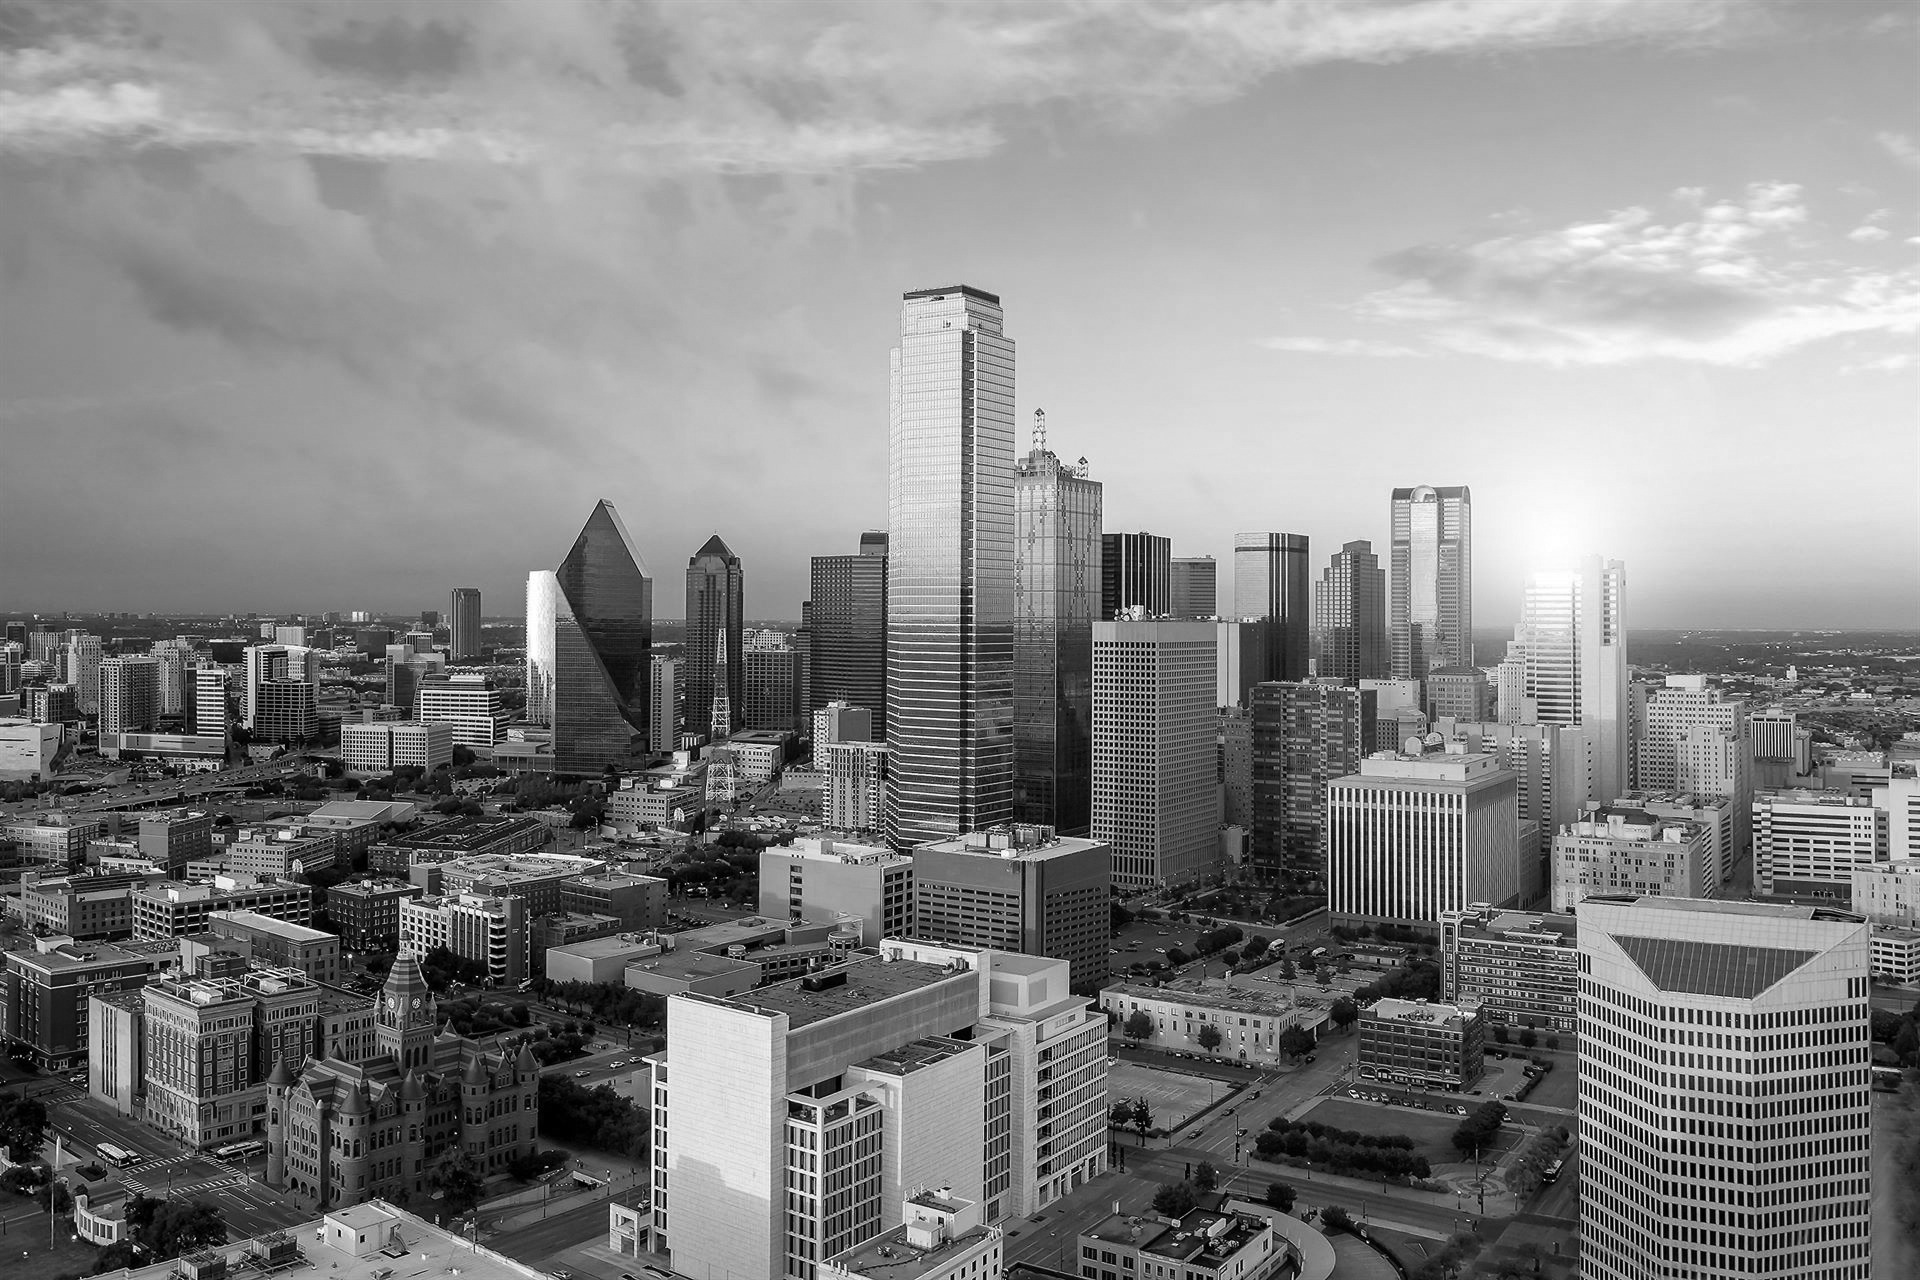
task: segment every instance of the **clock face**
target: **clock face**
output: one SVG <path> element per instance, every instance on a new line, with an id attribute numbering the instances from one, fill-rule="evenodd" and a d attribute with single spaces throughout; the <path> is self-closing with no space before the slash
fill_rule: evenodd
<path id="1" fill-rule="evenodd" d="M 414 996 L 412 999 L 412 1007 L 417 1010 L 422 1006 L 422 998 L 418 996 Z"/>
<path id="2" fill-rule="evenodd" d="M 394 1010 L 397 1006 L 397 1001 L 394 996 L 390 995 L 386 999 L 386 1003 L 389 1010 Z"/>

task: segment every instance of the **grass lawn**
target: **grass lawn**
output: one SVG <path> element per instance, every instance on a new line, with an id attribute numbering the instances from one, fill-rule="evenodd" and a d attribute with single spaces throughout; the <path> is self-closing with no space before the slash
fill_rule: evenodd
<path id="1" fill-rule="evenodd" d="M 1413 1139 L 1416 1150 L 1434 1165 L 1459 1162 L 1462 1158 L 1451 1143 L 1451 1136 L 1464 1117 L 1401 1107 L 1385 1107 L 1362 1104 L 1351 1100 L 1335 1098 L 1321 1101 L 1302 1118 L 1357 1132 L 1384 1135 L 1403 1134 Z M 1495 1149 L 1503 1152 L 1513 1146 L 1517 1135 L 1511 1128 L 1502 1130 Z"/>
<path id="2" fill-rule="evenodd" d="M 50 1280 L 59 1275 L 82 1275 L 92 1270 L 100 1249 L 83 1241 L 75 1243 L 70 1240 L 72 1232 L 70 1220 L 62 1219 L 57 1245 L 50 1249 L 47 1243 L 47 1227 L 44 1220 L 38 1221 L 31 1230 L 12 1229 L 0 1242 L 0 1260 L 5 1260 L 5 1269 L 9 1280 Z M 13 1224 L 16 1229 L 24 1224 Z"/>

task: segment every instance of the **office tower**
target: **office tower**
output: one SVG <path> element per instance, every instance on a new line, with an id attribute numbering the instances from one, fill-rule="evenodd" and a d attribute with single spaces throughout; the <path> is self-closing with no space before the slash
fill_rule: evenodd
<path id="1" fill-rule="evenodd" d="M 918 846 L 913 850 L 914 938 L 1068 960 L 1073 991 L 1095 993 L 1110 975 L 1107 959 L 1114 858 L 1112 847 L 1102 841 L 1057 835 L 1050 827 L 1017 824 Z"/>
<path id="2" fill-rule="evenodd" d="M 785 633 L 764 629 L 747 638 L 743 647 L 744 678 L 741 682 L 745 700 L 738 714 L 747 728 L 801 732 L 806 724 L 800 692 L 800 652 Z"/>
<path id="3" fill-rule="evenodd" d="M 256 742 L 306 742 L 318 731 L 317 689 L 317 662 L 312 651 L 274 644 L 249 646 L 245 651 L 246 663 L 241 722 Z"/>
<path id="4" fill-rule="evenodd" d="M 1328 898 L 1334 924 L 1390 924 L 1437 929 L 1444 913 L 1483 903 L 1496 907 L 1516 906 L 1521 887 L 1517 779 L 1496 757 L 1451 744 L 1441 751 L 1364 758 L 1358 774 L 1335 780 L 1328 786 Z"/>
<path id="5" fill-rule="evenodd" d="M 1756 789 L 1778 789 L 1793 785 L 1813 773 L 1812 735 L 1810 731 L 1797 725 L 1797 712 L 1776 708 L 1751 714 L 1748 723 L 1753 755 L 1752 786 Z"/>
<path id="6" fill-rule="evenodd" d="M 745 705 L 743 646 L 743 574 L 740 560 L 716 533 L 689 560 L 686 575 L 686 659 L 682 674 L 689 711 L 702 725 L 714 722 L 714 698 L 724 694 L 737 721 Z M 725 662 L 728 678 L 724 688 L 716 688 L 716 663 Z"/>
<path id="7" fill-rule="evenodd" d="M 1170 612 L 1170 539 L 1140 532 L 1136 533 L 1105 533 L 1101 534 L 1100 571 L 1100 619 L 1110 621 L 1139 609 L 1148 618 L 1164 617 Z"/>
<path id="8" fill-rule="evenodd" d="M 999 298 L 966 286 L 909 292 L 903 296 L 900 345 L 893 351 L 890 404 L 886 734 L 894 749 L 888 796 L 888 841 L 902 848 L 1004 823 L 1012 812 L 1014 342 L 1005 336 Z"/>
<path id="9" fill-rule="evenodd" d="M 1268 678 L 1267 673 L 1269 636 L 1275 624 L 1266 620 L 1219 620 L 1213 624 L 1216 630 L 1216 704 L 1220 707 L 1245 707 L 1252 688 Z"/>
<path id="10" fill-rule="evenodd" d="M 1391 673 L 1398 678 L 1422 679 L 1435 667 L 1472 665 L 1473 657 L 1471 498 L 1467 486 L 1419 487 L 1394 489 L 1391 500 L 1391 590 L 1389 613 Z"/>
<path id="11" fill-rule="evenodd" d="M 1091 820 L 1091 626 L 1101 608 L 1103 487 L 1082 466 L 1065 464 L 1045 444 L 1045 417 L 1036 410 L 1033 448 L 1017 461 L 1015 471 L 1013 813 L 1017 822 L 1052 826 L 1064 834 L 1084 834 Z"/>
<path id="12" fill-rule="evenodd" d="M 189 671 L 194 660 L 191 644 L 184 640 L 161 640 L 153 645 L 149 655 L 159 664 L 158 685 L 158 715 L 165 717 L 184 716 L 190 689 Z"/>
<path id="13" fill-rule="evenodd" d="M 1218 615 L 1216 562 L 1212 556 L 1196 557 L 1174 557 L 1169 562 L 1169 613 L 1175 620 L 1199 620 L 1212 618 Z"/>
<path id="14" fill-rule="evenodd" d="M 1239 533 L 1235 535 L 1234 587 L 1234 616 L 1245 619 L 1268 619 L 1272 623 L 1267 636 L 1267 663 L 1262 679 L 1296 681 L 1307 679 L 1310 650 L 1310 595 L 1309 542 L 1306 535 L 1281 533 Z"/>
<path id="15" fill-rule="evenodd" d="M 430 773 L 452 759 L 453 728 L 445 722 L 397 721 L 342 723 L 340 730 L 341 757 L 347 772 L 363 776 L 386 774 L 399 767 L 414 766 Z"/>
<path id="16" fill-rule="evenodd" d="M 1374 678 L 1387 676 L 1389 651 L 1386 622 L 1386 576 L 1368 540 L 1345 543 L 1315 585 L 1313 643 L 1316 676 L 1341 679 Z"/>
<path id="17" fill-rule="evenodd" d="M 1522 827 L 1538 837 L 1533 850 L 1522 850 L 1523 875 L 1522 902 L 1531 902 L 1548 892 L 1554 837 L 1560 829 L 1578 818 L 1589 801 L 1608 802 L 1593 791 L 1594 761 L 1593 738 L 1589 731 L 1578 726 L 1510 724 L 1440 718 L 1433 721 L 1433 730 L 1446 741 L 1461 743 L 1468 752 L 1492 754 L 1517 775 L 1517 817 Z"/>
<path id="18" fill-rule="evenodd" d="M 1736 860 L 1746 855 L 1750 845 L 1753 788 L 1750 744 L 1744 736 L 1707 725 L 1693 725 L 1676 748 L 1676 790 L 1696 797 L 1723 797 L 1731 803 L 1732 827 L 1727 855 L 1719 867 L 1717 879 L 1721 884 L 1732 880 Z"/>
<path id="19" fill-rule="evenodd" d="M 839 700 L 871 708 L 875 717 L 874 734 L 877 740 L 886 737 L 886 632 L 887 534 L 881 530 L 862 533 L 858 555 L 813 557 L 811 563 L 809 711 Z"/>
<path id="20" fill-rule="evenodd" d="M 1290 892 L 1313 892 L 1325 889 L 1325 824 L 1328 783 L 1359 771 L 1362 759 L 1371 752 L 1375 733 L 1376 697 L 1373 691 L 1314 683 L 1265 682 L 1254 687 L 1250 698 L 1252 815 L 1249 850 L 1252 874 L 1263 882 L 1284 884 Z"/>
<path id="21" fill-rule="evenodd" d="M 1745 700 L 1730 698 L 1701 675 L 1673 675 L 1644 702 L 1634 756 L 1634 785 L 1637 789 L 1723 795 L 1734 803 L 1734 856 L 1743 856 L 1748 847 L 1753 784 L 1752 747 L 1749 740 L 1748 705 Z M 1723 878 L 1731 877 L 1732 866 L 1723 869 Z"/>
<path id="22" fill-rule="evenodd" d="M 1869 1274 L 1871 1176 L 1869 1157 L 1869 925 L 1820 907 L 1645 898 L 1587 902 L 1581 907 L 1578 1089 L 1581 1273 L 1595 1280 L 1864 1280 Z"/>
<path id="23" fill-rule="evenodd" d="M 1245 707 L 1221 706 L 1217 713 L 1218 777 L 1223 790 L 1223 823 L 1229 826 L 1250 828 L 1254 820 L 1255 806 L 1253 785 L 1253 735 L 1251 715 Z"/>
<path id="24" fill-rule="evenodd" d="M 1590 803 L 1580 818 L 1558 829 L 1553 839 L 1552 910 L 1570 913 L 1588 898 L 1625 895 L 1700 898 L 1711 894 L 1720 882 L 1715 831 L 1688 819 L 1662 817 L 1626 804 Z"/>
<path id="25" fill-rule="evenodd" d="M 429 631 L 437 629 L 441 621 L 441 616 L 438 610 L 425 609 L 420 612 L 419 623 L 422 628 Z"/>
<path id="26" fill-rule="evenodd" d="M 481 591 L 475 587 L 457 587 L 452 590 L 450 602 L 449 655 L 455 661 L 468 660 L 481 656 Z"/>
<path id="27" fill-rule="evenodd" d="M 428 677 L 445 673 L 446 654 L 440 652 L 422 653 L 406 645 L 389 646 L 385 703 L 410 716 L 417 714 L 418 691 Z"/>
<path id="28" fill-rule="evenodd" d="M 191 710 L 187 725 L 188 732 L 197 735 L 224 735 L 227 729 L 228 715 L 228 671 L 223 667 L 208 663 L 197 668 L 192 672 L 193 686 Z"/>
<path id="29" fill-rule="evenodd" d="M 68 631 L 61 650 L 61 673 L 63 681 L 74 686 L 79 703 L 79 710 L 85 715 L 97 715 L 100 709 L 100 666 L 103 658 L 101 637 Z"/>
<path id="30" fill-rule="evenodd" d="M 679 679 L 680 661 L 655 654 L 649 664 L 650 690 L 648 702 L 651 717 L 648 735 L 648 748 L 655 753 L 669 753 L 677 750 L 684 720 L 683 695 Z"/>
<path id="31" fill-rule="evenodd" d="M 825 836 L 796 837 L 789 846 L 769 846 L 760 852 L 758 912 L 767 919 L 824 921 L 852 917 L 862 922 L 862 943 L 874 948 L 885 938 L 921 937 L 914 925 L 914 859 L 910 854 Z"/>
<path id="32" fill-rule="evenodd" d="M 886 791 L 890 765 L 891 748 L 885 743 L 865 741 L 840 741 L 816 748 L 816 757 L 823 760 L 827 776 L 826 817 L 828 826 L 835 830 L 864 833 L 883 831 L 885 823 Z"/>
<path id="33" fill-rule="evenodd" d="M 728 638 L 723 631 L 714 635 L 714 656 L 709 668 L 709 688 L 712 692 L 706 731 L 710 741 L 716 744 L 725 742 L 737 727 L 734 709 L 735 705 L 729 691 L 733 684 L 730 664 L 728 660 Z"/>
<path id="34" fill-rule="evenodd" d="M 98 727 L 101 734 L 129 732 L 151 729 L 158 717 L 160 701 L 160 663 L 150 656 L 104 658 L 99 665 L 100 702 Z"/>
<path id="35" fill-rule="evenodd" d="M 308 629 L 303 625 L 275 625 L 271 636 L 266 636 L 263 629 L 263 638 L 271 639 L 275 644 L 291 647 L 305 647 L 309 644 Z"/>
<path id="36" fill-rule="evenodd" d="M 1888 814 L 1869 799 L 1834 790 L 1788 789 L 1757 793 L 1752 800 L 1753 884 L 1755 894 L 1831 898 L 1843 904 L 1850 900 L 1853 871 L 1885 862 L 1889 837 Z"/>
<path id="37" fill-rule="evenodd" d="M 799 706 L 803 729 L 807 718 L 814 707 L 812 691 L 813 613 L 811 601 L 802 601 L 800 626 L 792 638 L 792 646 L 796 653 L 797 678 L 796 682 Z"/>
<path id="38" fill-rule="evenodd" d="M 20 689 L 22 682 L 22 669 L 25 658 L 25 647 L 21 643 L 9 641 L 0 644 L 0 694 L 11 694 Z"/>
<path id="39" fill-rule="evenodd" d="M 606 765 L 630 764 L 644 756 L 649 725 L 648 706 L 652 620 L 652 579 L 611 502 L 599 501 L 558 571 L 529 575 L 527 612 L 527 720 L 551 729 L 554 771 L 564 774 L 600 774 Z"/>
<path id="40" fill-rule="evenodd" d="M 452 745 L 490 748 L 503 737 L 506 719 L 502 694 L 488 675 L 473 673 L 450 674 L 438 672 L 424 675 L 418 683 L 416 718 L 423 723 L 449 725 Z"/>
<path id="41" fill-rule="evenodd" d="M 1129 891 L 1195 883 L 1221 869 L 1216 797 L 1215 704 L 1217 629 L 1211 622 L 1117 621 L 1093 625 L 1092 838 L 1113 847 L 1113 882 Z"/>
<path id="42" fill-rule="evenodd" d="M 27 646 L 29 631 L 27 622 L 22 620 L 10 620 L 4 623 L 4 643 L 19 644 L 24 652 Z"/>
<path id="43" fill-rule="evenodd" d="M 1427 677 L 1427 712 L 1434 721 L 1447 718 L 1471 722 L 1490 722 L 1496 719 L 1494 693 L 1482 669 L 1469 666 L 1431 668 Z"/>
<path id="44" fill-rule="evenodd" d="M 911 941 L 887 941 L 878 958 L 859 957 L 824 972 L 720 999 L 680 993 L 667 999 L 668 1051 L 653 1056 L 654 1226 L 680 1274 L 811 1280 L 820 1261 L 879 1233 L 914 1187 L 938 1187 L 982 1206 L 982 1218 L 993 1223 L 1029 1216 L 1106 1170 L 1105 1017 L 1078 998 L 1062 1002 L 1067 962 Z"/>
<path id="45" fill-rule="evenodd" d="M 377 658 L 385 654 L 394 641 L 394 633 L 391 628 L 381 627 L 365 627 L 355 631 L 355 645 L 364 656 Z"/>
<path id="46" fill-rule="evenodd" d="M 1514 665 L 1512 695 L 1503 685 L 1499 715 L 1506 722 L 1580 724 L 1593 730 L 1595 746 L 1595 796 L 1608 800 L 1629 787 L 1628 756 L 1626 631 L 1624 624 L 1625 572 L 1621 561 L 1587 557 L 1578 569 L 1534 573 L 1526 580 L 1521 616 L 1504 666 Z"/>

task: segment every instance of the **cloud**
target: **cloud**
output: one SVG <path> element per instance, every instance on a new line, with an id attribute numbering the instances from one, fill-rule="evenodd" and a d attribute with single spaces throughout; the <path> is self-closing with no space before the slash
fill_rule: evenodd
<path id="1" fill-rule="evenodd" d="M 1876 134 L 1876 140 L 1883 149 L 1897 161 L 1911 168 L 1920 169 L 1920 145 L 1907 135 L 1891 131 L 1884 131 Z"/>
<path id="2" fill-rule="evenodd" d="M 1874 372 L 1899 372 L 1920 367 L 1920 356 L 1912 352 L 1900 352 L 1855 362 L 1844 370 L 1849 373 Z"/>
<path id="3" fill-rule="evenodd" d="M 1353 338 L 1329 339 L 1306 336 L 1281 336 L 1261 340 L 1259 345 L 1271 350 L 1296 353 L 1375 357 L 1417 357 L 1428 353 L 1403 345 Z"/>
<path id="4" fill-rule="evenodd" d="M 1826 338 L 1849 333 L 1911 334 L 1920 328 L 1920 272 L 1870 270 L 1808 256 L 1809 215 L 1800 186 L 1774 182 L 1751 184 L 1740 199 L 1714 199 L 1698 188 L 1673 193 L 1681 216 L 1665 221 L 1645 207 L 1626 208 L 1601 219 L 1532 235 L 1510 235 L 1466 245 L 1423 245 L 1391 253 L 1375 264 L 1400 283 L 1362 299 L 1353 309 L 1364 319 L 1413 328 L 1432 347 L 1498 358 L 1558 365 L 1602 365 L 1661 356 L 1730 365 L 1754 365 Z"/>
<path id="5" fill-rule="evenodd" d="M 1888 239 L 1891 233 L 1881 227 L 1873 225 L 1862 225 L 1848 233 L 1849 239 L 1862 243 L 1878 242 Z"/>

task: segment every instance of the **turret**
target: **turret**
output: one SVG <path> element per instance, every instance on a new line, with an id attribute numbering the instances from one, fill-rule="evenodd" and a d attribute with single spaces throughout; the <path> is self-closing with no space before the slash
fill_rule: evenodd
<path id="1" fill-rule="evenodd" d="M 331 1202 L 336 1207 L 357 1203 L 367 1198 L 370 1193 L 368 1184 L 371 1106 L 362 1085 L 349 1084 L 338 1113 L 341 1136 L 340 1161 L 340 1179 Z"/>
<path id="2" fill-rule="evenodd" d="M 286 1115 L 289 1094 L 294 1078 L 286 1063 L 284 1056 L 277 1056 L 274 1067 L 267 1080 L 268 1108 L 266 1131 L 267 1157 L 265 1180 L 270 1187 L 281 1188 L 284 1177 L 286 1146 Z"/>

